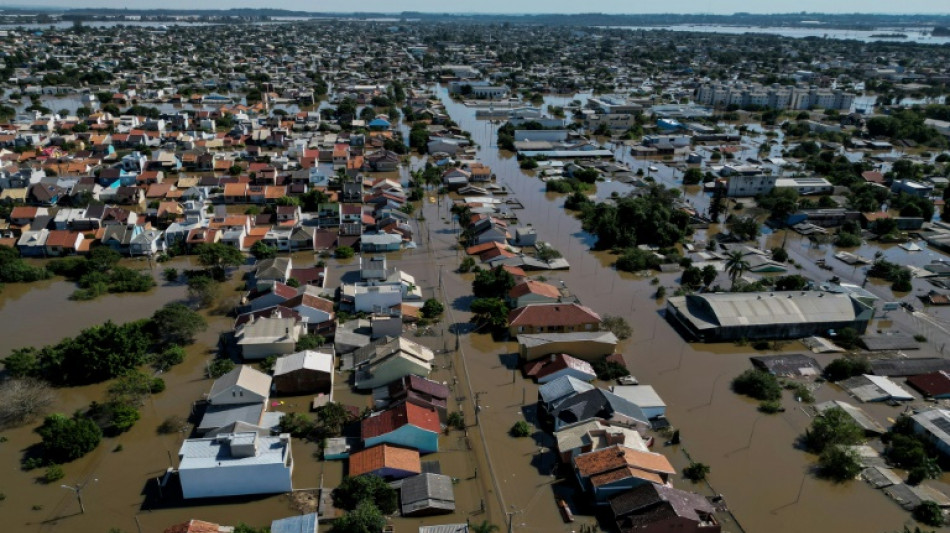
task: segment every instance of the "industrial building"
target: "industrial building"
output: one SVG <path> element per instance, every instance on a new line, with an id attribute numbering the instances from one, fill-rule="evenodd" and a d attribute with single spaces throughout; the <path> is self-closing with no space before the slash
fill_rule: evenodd
<path id="1" fill-rule="evenodd" d="M 831 335 L 844 328 L 852 328 L 859 333 L 864 333 L 873 314 L 873 308 L 846 294 L 837 294 L 818 291 L 790 291 L 782 292 L 694 294 L 669 298 L 665 315 L 673 324 L 682 327 L 686 336 L 706 342 L 732 341 L 742 339 L 794 339 L 817 335 Z"/>

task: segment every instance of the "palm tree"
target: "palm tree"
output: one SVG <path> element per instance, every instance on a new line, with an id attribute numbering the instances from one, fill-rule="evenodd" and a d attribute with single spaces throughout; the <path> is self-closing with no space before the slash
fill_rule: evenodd
<path id="1" fill-rule="evenodd" d="M 741 251 L 739 250 L 733 250 L 727 256 L 725 266 L 732 283 L 732 290 L 734 290 L 738 279 L 748 270 L 750 265 L 745 259 Z"/>
<path id="2" fill-rule="evenodd" d="M 499 530 L 499 528 L 497 525 L 489 523 L 487 520 L 483 520 L 480 524 L 474 524 L 470 526 L 471 533 L 493 533 Z"/>

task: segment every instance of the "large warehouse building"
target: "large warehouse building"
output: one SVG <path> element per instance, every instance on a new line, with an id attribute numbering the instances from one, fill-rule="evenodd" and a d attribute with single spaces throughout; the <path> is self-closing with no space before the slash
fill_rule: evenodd
<path id="1" fill-rule="evenodd" d="M 848 295 L 816 291 L 696 294 L 669 298 L 666 316 L 670 321 L 684 329 L 687 336 L 706 342 L 731 341 L 742 339 L 795 339 L 815 335 L 827 335 L 844 328 L 852 328 L 859 333 L 864 333 L 873 314 L 873 308 L 862 303 Z"/>

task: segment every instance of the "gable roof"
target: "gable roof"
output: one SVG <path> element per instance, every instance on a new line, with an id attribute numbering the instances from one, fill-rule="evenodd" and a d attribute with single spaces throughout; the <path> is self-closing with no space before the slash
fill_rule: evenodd
<path id="1" fill-rule="evenodd" d="M 583 477 L 591 478 L 595 485 L 601 485 L 631 476 L 640 477 L 646 472 L 646 479 L 658 478 L 657 484 L 663 482 L 658 474 L 673 475 L 676 471 L 665 456 L 657 453 L 641 451 L 619 445 L 615 445 L 610 447 L 576 456 L 574 462 L 579 474 Z M 598 483 L 593 479 L 598 476 L 602 476 L 597 479 Z"/>
<path id="2" fill-rule="evenodd" d="M 561 294 L 557 287 L 547 283 L 533 280 L 527 280 L 514 286 L 509 292 L 509 297 L 515 299 L 530 294 L 534 294 L 545 297 L 555 299 L 560 298 Z"/>
<path id="3" fill-rule="evenodd" d="M 538 327 L 561 326 L 580 325 L 600 322 L 601 318 L 597 313 L 587 307 L 572 303 L 553 303 L 549 304 L 532 304 L 515 309 L 509 315 L 509 326 L 529 325 Z"/>
<path id="4" fill-rule="evenodd" d="M 591 364 L 586 361 L 564 354 L 553 354 L 549 357 L 539 359 L 527 364 L 525 368 L 525 374 L 536 379 L 541 379 L 555 373 L 569 368 L 588 375 L 593 378 L 596 377 L 596 373 Z"/>
<path id="5" fill-rule="evenodd" d="M 447 513 L 455 510 L 455 497 L 451 478 L 446 475 L 431 473 L 424 473 L 403 480 L 400 487 L 401 510 L 403 515 L 410 515 L 414 513 L 443 511 Z"/>
<path id="6" fill-rule="evenodd" d="M 271 386 L 271 376 L 255 369 L 251 366 L 247 365 L 241 365 L 215 380 L 208 398 L 213 404 L 215 396 L 235 386 L 239 386 L 244 389 L 266 398 L 268 396 Z"/>
<path id="7" fill-rule="evenodd" d="M 321 352 L 308 350 L 298 352 L 277 358 L 275 362 L 273 372 L 274 376 L 278 376 L 299 370 L 309 370 L 327 373 L 333 373 L 333 355 Z"/>
<path id="8" fill-rule="evenodd" d="M 351 454 L 349 458 L 349 476 L 356 476 L 375 472 L 384 468 L 396 469 L 419 474 L 422 470 L 420 456 L 418 450 L 393 446 L 386 444 L 381 444 Z"/>
<path id="9" fill-rule="evenodd" d="M 712 515 L 716 510 L 706 498 L 701 495 L 658 484 L 645 484 L 616 495 L 609 499 L 609 504 L 621 531 L 641 528 L 660 520 L 677 517 L 685 518 L 697 522 L 708 521 L 699 514 Z"/>
<path id="10" fill-rule="evenodd" d="M 600 418 L 609 419 L 615 412 L 645 423 L 650 419 L 641 408 L 624 398 L 602 389 L 594 388 L 594 389 L 579 393 L 559 403 L 554 414 L 555 418 L 565 424 L 570 424 L 593 418 Z"/>
<path id="11" fill-rule="evenodd" d="M 550 382 L 540 386 L 538 390 L 540 396 L 545 403 L 550 403 L 578 393 L 593 390 L 595 386 L 570 376 L 562 376 Z"/>
<path id="12" fill-rule="evenodd" d="M 372 438 L 389 433 L 406 425 L 412 425 L 425 430 L 437 433 L 442 429 L 437 412 L 433 409 L 420 406 L 407 402 L 394 407 L 373 416 L 368 417 L 361 422 L 361 434 L 363 439 Z"/>

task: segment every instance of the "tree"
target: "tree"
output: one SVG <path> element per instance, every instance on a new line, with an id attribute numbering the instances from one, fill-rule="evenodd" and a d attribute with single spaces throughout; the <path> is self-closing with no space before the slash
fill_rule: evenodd
<path id="1" fill-rule="evenodd" d="M 187 285 L 187 294 L 192 301 L 196 302 L 199 308 L 206 308 L 212 305 L 219 295 L 220 291 L 220 283 L 208 275 L 196 275 L 188 278 Z"/>
<path id="2" fill-rule="evenodd" d="M 373 500 L 367 500 L 359 503 L 356 507 L 334 521 L 331 531 L 333 533 L 379 533 L 385 525 L 386 521 L 382 512 L 373 504 Z"/>
<path id="3" fill-rule="evenodd" d="M 0 429 L 17 426 L 30 422 L 43 413 L 53 403 L 54 395 L 49 385 L 45 382 L 30 378 L 22 378 L 20 379 L 8 379 L 0 383 Z"/>
<path id="4" fill-rule="evenodd" d="M 151 324 L 157 338 L 163 343 L 169 344 L 184 345 L 192 343 L 196 334 L 207 329 L 207 323 L 203 316 L 181 303 L 169 303 L 154 313 L 151 320 Z"/>
<path id="5" fill-rule="evenodd" d="M 59 463 L 70 462 L 83 456 L 94 449 L 100 442 L 102 435 L 100 428 L 90 419 L 78 414 L 70 418 L 60 414 L 54 414 L 46 417 L 43 424 L 36 431 L 42 438 L 41 445 L 44 457 L 48 462 Z"/>
<path id="6" fill-rule="evenodd" d="M 397 492 L 382 478 L 375 475 L 362 475 L 353 477 L 349 476 L 345 477 L 337 488 L 332 491 L 331 496 L 335 507 L 350 511 L 356 509 L 361 501 L 374 502 L 384 514 L 394 513 L 397 509 Z"/>
<path id="7" fill-rule="evenodd" d="M 244 263 L 244 255 L 237 248 L 218 242 L 220 243 L 207 243 L 196 246 L 195 251 L 197 255 L 199 263 L 209 269 L 214 279 L 219 280 L 223 280 L 226 276 L 227 268 L 239 266 Z"/>
<path id="8" fill-rule="evenodd" d="M 785 263 L 788 259 L 788 253 L 784 248 L 780 247 L 776 247 L 771 249 L 772 255 L 773 260 L 781 263 Z"/>
<path id="9" fill-rule="evenodd" d="M 343 426 L 350 420 L 351 416 L 343 404 L 336 402 L 329 402 L 315 409 L 318 424 L 318 428 L 323 437 L 335 437 L 341 435 L 343 430 Z"/>
<path id="10" fill-rule="evenodd" d="M 154 390 L 159 387 L 164 388 L 164 381 L 161 386 L 157 384 L 158 382 L 150 376 L 138 370 L 130 370 L 120 376 L 108 389 L 110 401 L 117 404 L 129 405 L 137 407 L 143 405 L 146 397 L 152 393 L 158 391 Z"/>
<path id="11" fill-rule="evenodd" d="M 326 340 L 322 335 L 307 334 L 300 337 L 296 343 L 295 348 L 297 351 L 312 350 L 316 349 L 325 344 Z"/>
<path id="12" fill-rule="evenodd" d="M 732 217 L 727 225 L 731 233 L 742 240 L 749 240 L 754 239 L 759 233 L 760 227 L 753 217 Z"/>
<path id="13" fill-rule="evenodd" d="M 710 471 L 710 467 L 703 463 L 695 462 L 691 462 L 688 466 L 684 468 L 683 473 L 684 477 L 694 482 L 704 480 Z"/>
<path id="14" fill-rule="evenodd" d="M 276 247 L 270 246 L 261 240 L 254 243 L 249 252 L 259 261 L 276 257 L 278 252 Z"/>
<path id="15" fill-rule="evenodd" d="M 776 377 L 768 372 L 756 369 L 748 369 L 734 379 L 731 384 L 732 390 L 738 394 L 742 394 L 763 401 L 775 401 L 781 399 L 781 387 Z"/>
<path id="16" fill-rule="evenodd" d="M 871 371 L 871 366 L 867 359 L 862 357 L 843 357 L 834 360 L 825 367 L 824 374 L 829 381 L 836 382 L 852 377 L 864 374 L 869 374 Z"/>
<path id="17" fill-rule="evenodd" d="M 718 275 L 718 271 L 715 266 L 711 265 L 706 265 L 701 271 L 702 283 L 704 287 L 709 287 L 715 280 Z"/>
<path id="18" fill-rule="evenodd" d="M 507 324 L 509 309 L 505 301 L 499 298 L 475 298 L 470 305 L 470 310 L 473 314 L 473 319 L 480 323 L 487 324 L 494 329 L 504 328 Z"/>
<path id="19" fill-rule="evenodd" d="M 926 525 L 937 527 L 943 526 L 946 522 L 945 517 L 941 508 L 936 502 L 929 501 L 924 501 L 914 508 L 912 514 L 914 519 Z"/>
<path id="20" fill-rule="evenodd" d="M 460 273 L 464 273 L 468 272 L 472 270 L 476 263 L 473 257 L 467 256 L 462 260 L 458 269 Z"/>
<path id="21" fill-rule="evenodd" d="M 732 289 L 734 290 L 738 280 L 749 268 L 749 264 L 744 257 L 740 250 L 733 250 L 727 254 L 726 263 L 725 262 L 726 271 L 732 283 Z"/>
<path id="22" fill-rule="evenodd" d="M 622 340 L 631 337 L 633 330 L 624 317 L 611 315 L 604 315 L 601 322 L 601 329 L 609 331 Z"/>
<path id="23" fill-rule="evenodd" d="M 695 185 L 701 182 L 703 177 L 702 172 L 699 168 L 693 167 L 687 169 L 684 173 L 683 178 L 683 185 Z"/>
<path id="24" fill-rule="evenodd" d="M 680 282 L 682 286 L 691 290 L 699 288 L 702 284 L 702 271 L 698 267 L 688 266 L 683 272 L 681 276 Z"/>
<path id="25" fill-rule="evenodd" d="M 438 300 L 434 298 L 430 298 L 425 301 L 421 309 L 422 316 L 428 319 L 437 319 L 444 311 L 444 305 Z"/>
<path id="26" fill-rule="evenodd" d="M 314 423 L 308 416 L 301 413 L 287 413 L 280 419 L 279 426 L 280 433 L 287 433 L 296 438 L 308 438 L 313 434 L 314 428 Z"/>
<path id="27" fill-rule="evenodd" d="M 503 299 L 507 297 L 509 292 L 515 285 L 515 278 L 500 266 L 489 270 L 483 270 L 477 273 L 472 285 L 473 293 L 476 298 L 499 298 Z"/>
<path id="28" fill-rule="evenodd" d="M 863 439 L 864 432 L 843 409 L 836 407 L 827 410 L 813 420 L 810 428 L 806 430 L 804 441 L 808 448 L 815 453 L 820 453 L 833 446 L 848 446 L 860 443 Z"/>
<path id="29" fill-rule="evenodd" d="M 818 462 L 820 475 L 839 483 L 852 480 L 861 472 L 862 468 L 857 455 L 852 449 L 837 445 L 828 447 L 820 454 Z"/>
<path id="30" fill-rule="evenodd" d="M 347 259 L 352 258 L 355 254 L 354 248 L 347 246 L 338 246 L 335 251 L 335 256 L 339 259 Z"/>

